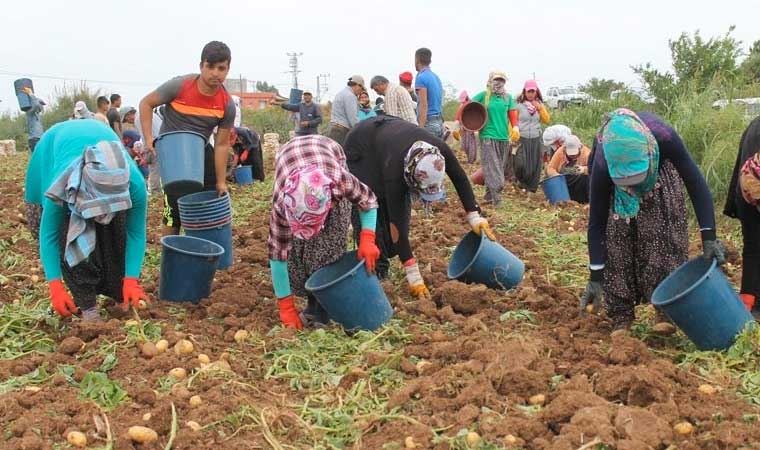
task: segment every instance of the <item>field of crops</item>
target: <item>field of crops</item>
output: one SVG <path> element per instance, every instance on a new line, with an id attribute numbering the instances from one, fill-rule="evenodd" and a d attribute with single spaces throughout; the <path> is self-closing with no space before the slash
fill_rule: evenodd
<path id="1" fill-rule="evenodd" d="M 0 167 L 0 417 L 1 449 L 39 450 L 76 448 L 83 437 L 89 449 L 249 449 L 253 448 L 456 449 L 634 450 L 760 448 L 760 331 L 746 331 L 728 353 L 699 352 L 680 334 L 665 338 L 652 334 L 652 308 L 643 304 L 631 333 L 613 333 L 602 317 L 579 315 L 577 297 L 586 279 L 586 208 L 574 204 L 552 209 L 540 195 L 511 190 L 499 210 L 485 209 L 501 243 L 526 262 L 526 278 L 518 288 L 505 293 L 446 279 L 448 256 L 467 229 L 459 201 L 451 197 L 430 216 L 414 215 L 414 229 L 413 247 L 434 298 L 417 302 L 408 296 L 401 266 L 395 266 L 384 287 L 395 309 L 395 319 L 376 333 L 361 332 L 348 337 L 340 328 L 301 332 L 280 328 L 267 262 L 267 239 L 271 182 L 233 189 L 236 263 L 229 271 L 217 273 L 213 295 L 198 306 L 154 301 L 148 309 L 126 313 L 102 300 L 110 315 L 102 325 L 59 320 L 48 312 L 47 290 L 34 242 L 23 224 L 22 186 L 26 155 L 4 158 Z M 156 198 L 152 198 L 144 279 L 147 292 L 155 297 L 160 262 L 159 217 Z M 735 282 L 740 270 L 735 229 L 721 223 L 721 234 L 730 249 L 726 272 Z"/>

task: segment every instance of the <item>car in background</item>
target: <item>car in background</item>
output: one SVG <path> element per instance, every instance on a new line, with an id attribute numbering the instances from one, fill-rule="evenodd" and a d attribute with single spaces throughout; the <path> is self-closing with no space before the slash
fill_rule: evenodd
<path id="1" fill-rule="evenodd" d="M 591 102 L 591 96 L 581 91 L 574 87 L 568 86 L 566 87 L 551 87 L 546 91 L 546 95 L 544 97 L 544 102 L 551 108 L 556 108 L 561 109 L 569 105 L 584 105 Z"/>
<path id="2" fill-rule="evenodd" d="M 656 99 L 651 95 L 643 89 L 631 88 L 625 88 L 627 89 L 615 90 L 610 93 L 610 99 L 613 100 L 617 99 L 621 97 L 629 96 L 633 96 L 644 103 L 648 105 L 652 105 L 656 103 Z"/>
<path id="3" fill-rule="evenodd" d="M 732 104 L 742 109 L 746 118 L 753 118 L 760 115 L 760 98 L 743 98 L 730 100 L 724 99 L 715 101 L 711 106 L 715 109 L 723 109 Z"/>

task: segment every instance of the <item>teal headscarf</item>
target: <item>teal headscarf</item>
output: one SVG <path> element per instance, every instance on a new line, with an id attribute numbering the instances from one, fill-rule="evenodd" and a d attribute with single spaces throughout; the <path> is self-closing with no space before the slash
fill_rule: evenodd
<path id="1" fill-rule="evenodd" d="M 649 129 L 635 113 L 627 109 L 621 108 L 611 113 L 601 133 L 601 141 L 610 176 L 614 180 L 639 175 L 646 171 L 646 176 L 643 181 L 635 185 L 627 186 L 616 184 L 614 195 L 614 212 L 623 218 L 635 217 L 639 211 L 641 197 L 653 190 L 657 181 L 659 165 L 659 149 L 656 139 Z"/>

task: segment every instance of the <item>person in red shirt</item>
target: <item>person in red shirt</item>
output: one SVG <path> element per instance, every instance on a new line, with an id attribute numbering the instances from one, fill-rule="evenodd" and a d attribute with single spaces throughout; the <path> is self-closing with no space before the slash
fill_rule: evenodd
<path id="1" fill-rule="evenodd" d="M 160 129 L 161 134 L 174 131 L 191 131 L 203 135 L 208 142 L 213 132 L 217 128 L 213 149 L 207 144 L 207 161 L 213 160 L 214 164 L 205 164 L 206 188 L 215 189 L 221 195 L 227 192 L 226 173 L 228 158 L 231 151 L 230 130 L 234 126 L 235 112 L 234 101 L 223 85 L 230 68 L 231 52 L 227 45 L 218 41 L 212 41 L 205 45 L 201 54 L 200 73 L 176 77 L 166 82 L 141 100 L 139 108 L 144 144 L 147 151 L 155 155 L 152 125 L 153 109 L 161 105 L 165 105 L 163 122 Z M 164 235 L 178 234 L 181 225 L 177 203 L 178 196 L 167 195 L 165 199 Z"/>

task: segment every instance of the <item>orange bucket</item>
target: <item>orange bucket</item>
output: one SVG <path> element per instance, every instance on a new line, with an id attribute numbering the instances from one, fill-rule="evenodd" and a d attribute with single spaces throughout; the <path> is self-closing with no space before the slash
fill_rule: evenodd
<path id="1" fill-rule="evenodd" d="M 483 104 L 476 102 L 470 102 L 464 106 L 462 110 L 460 124 L 461 122 L 462 127 L 469 131 L 476 132 L 482 129 L 485 125 L 488 118 L 487 110 Z"/>

